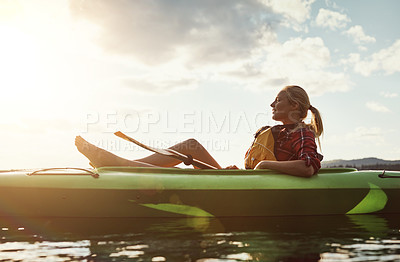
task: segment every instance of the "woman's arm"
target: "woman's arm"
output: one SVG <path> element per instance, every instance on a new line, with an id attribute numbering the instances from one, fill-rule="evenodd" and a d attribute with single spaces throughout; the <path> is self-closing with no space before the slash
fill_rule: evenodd
<path id="1" fill-rule="evenodd" d="M 265 160 L 260 162 L 259 162 L 255 168 L 256 169 L 270 169 L 274 170 L 291 175 L 303 177 L 309 177 L 313 176 L 314 172 L 314 169 L 312 165 L 308 166 L 307 167 L 304 160 L 279 161 L 271 161 Z"/>

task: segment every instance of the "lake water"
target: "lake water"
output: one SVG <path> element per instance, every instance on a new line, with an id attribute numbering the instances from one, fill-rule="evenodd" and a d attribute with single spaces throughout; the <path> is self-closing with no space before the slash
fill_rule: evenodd
<path id="1" fill-rule="evenodd" d="M 270 218 L 227 218 L 219 219 L 197 218 L 163 219 L 79 219 L 66 218 L 50 219 L 0 218 L 1 228 L 0 261 L 400 261 L 400 216 L 354 215 L 349 216 L 274 217 Z"/>

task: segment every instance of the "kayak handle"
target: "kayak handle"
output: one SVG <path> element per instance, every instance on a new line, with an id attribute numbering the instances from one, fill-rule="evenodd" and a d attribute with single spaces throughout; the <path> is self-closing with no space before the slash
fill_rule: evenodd
<path id="1" fill-rule="evenodd" d="M 73 175 L 90 175 L 94 178 L 98 178 L 99 176 L 100 175 L 96 172 L 88 169 L 80 168 L 71 168 L 68 167 L 64 168 L 48 168 L 37 170 L 27 174 L 28 176 L 37 175 L 65 175 L 65 173 L 51 172 L 53 173 L 45 173 L 49 171 L 68 170 L 76 170 L 85 172 L 86 173 L 70 174 Z"/>
<path id="2" fill-rule="evenodd" d="M 381 178 L 400 178 L 400 176 L 394 175 L 390 176 L 392 175 L 387 175 L 385 174 L 386 170 L 384 170 L 383 173 L 379 174 L 378 176 Z"/>

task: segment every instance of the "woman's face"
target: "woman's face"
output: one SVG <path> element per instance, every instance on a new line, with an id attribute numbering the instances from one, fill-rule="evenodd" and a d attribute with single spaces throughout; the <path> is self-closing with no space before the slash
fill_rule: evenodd
<path id="1" fill-rule="evenodd" d="M 281 91 L 277 96 L 274 102 L 270 105 L 272 108 L 272 119 L 282 122 L 284 124 L 291 124 L 295 123 L 299 121 L 296 112 L 298 105 L 296 104 L 291 104 L 288 99 L 285 91 Z"/>

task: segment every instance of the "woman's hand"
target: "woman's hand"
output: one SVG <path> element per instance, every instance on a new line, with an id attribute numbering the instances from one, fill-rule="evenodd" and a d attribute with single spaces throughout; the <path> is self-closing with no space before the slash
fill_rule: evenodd
<path id="1" fill-rule="evenodd" d="M 266 161 L 261 161 L 253 168 L 256 169 L 266 169 L 270 168 L 268 166 L 268 162 Z"/>
<path id="2" fill-rule="evenodd" d="M 314 169 L 311 165 L 306 167 L 305 163 L 306 162 L 302 160 L 280 161 L 271 161 L 265 160 L 259 162 L 254 169 L 269 169 L 277 171 L 291 175 L 303 177 L 310 177 L 314 175 Z"/>
<path id="3" fill-rule="evenodd" d="M 235 165 L 230 165 L 230 166 L 223 168 L 226 169 L 240 169 Z"/>

